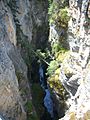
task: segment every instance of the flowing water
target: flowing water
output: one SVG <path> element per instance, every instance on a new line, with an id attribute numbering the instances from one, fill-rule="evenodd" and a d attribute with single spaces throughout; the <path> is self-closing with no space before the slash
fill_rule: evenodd
<path id="1" fill-rule="evenodd" d="M 44 98 L 44 105 L 47 109 L 48 113 L 50 113 L 52 119 L 54 117 L 53 108 L 53 101 L 52 101 L 49 89 L 45 89 L 46 94 Z"/>
<path id="2" fill-rule="evenodd" d="M 40 64 L 39 69 L 40 83 L 42 88 L 43 88 L 46 94 L 44 98 L 44 105 L 46 108 L 52 119 L 54 117 L 53 108 L 53 101 L 52 101 L 50 92 L 46 83 L 45 77 L 44 74 L 43 66 L 41 65 Z"/>

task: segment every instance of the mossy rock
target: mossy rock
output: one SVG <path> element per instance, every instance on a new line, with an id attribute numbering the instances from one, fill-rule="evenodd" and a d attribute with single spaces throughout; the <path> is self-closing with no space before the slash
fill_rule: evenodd
<path id="1" fill-rule="evenodd" d="M 44 112 L 44 108 L 43 103 L 44 93 L 39 83 L 34 83 L 33 82 L 31 91 L 32 93 L 32 101 L 35 108 L 37 114 L 39 118 L 40 119 Z"/>
<path id="2" fill-rule="evenodd" d="M 35 111 L 34 110 L 33 106 L 32 101 L 27 101 L 26 106 L 25 104 L 27 111 L 27 120 L 39 120 L 37 116 Z"/>
<path id="3" fill-rule="evenodd" d="M 59 51 L 56 55 L 56 60 L 61 62 L 65 61 L 63 60 L 68 57 L 70 53 L 70 52 L 66 50 L 67 51 L 63 50 L 61 51 Z"/>
<path id="4" fill-rule="evenodd" d="M 60 93 L 60 97 L 61 95 L 63 99 L 64 98 L 65 92 L 66 92 L 59 79 L 60 69 L 59 67 L 58 69 L 56 69 L 54 74 L 48 78 L 48 83 L 50 86 L 50 88 L 53 88 L 59 95 Z"/>

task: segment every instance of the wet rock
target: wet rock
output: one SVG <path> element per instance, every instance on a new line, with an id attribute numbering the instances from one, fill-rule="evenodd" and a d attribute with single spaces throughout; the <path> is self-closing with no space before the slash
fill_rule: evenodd
<path id="1" fill-rule="evenodd" d="M 45 89 L 46 94 L 44 100 L 44 104 L 47 109 L 48 113 L 50 113 L 52 119 L 54 117 L 53 108 L 53 101 L 52 101 L 49 89 Z"/>

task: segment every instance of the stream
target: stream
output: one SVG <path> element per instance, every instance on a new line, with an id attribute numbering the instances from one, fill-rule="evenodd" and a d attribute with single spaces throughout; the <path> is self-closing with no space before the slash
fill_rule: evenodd
<path id="1" fill-rule="evenodd" d="M 40 63 L 39 70 L 40 84 L 44 91 L 45 91 L 44 104 L 44 105 L 51 117 L 52 118 L 54 118 L 53 106 L 53 102 L 51 96 L 47 83 L 46 78 L 45 80 L 44 69 L 43 67 Z"/>

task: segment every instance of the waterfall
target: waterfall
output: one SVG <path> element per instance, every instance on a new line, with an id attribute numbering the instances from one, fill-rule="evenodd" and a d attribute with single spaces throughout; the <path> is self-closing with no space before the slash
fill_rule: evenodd
<path id="1" fill-rule="evenodd" d="M 40 64 L 39 69 L 40 83 L 42 88 L 43 88 L 46 94 L 44 98 L 44 105 L 46 108 L 48 112 L 51 116 L 52 119 L 54 117 L 53 108 L 53 102 L 51 98 L 50 92 L 46 83 L 45 77 L 44 74 L 43 66 L 41 65 Z"/>

